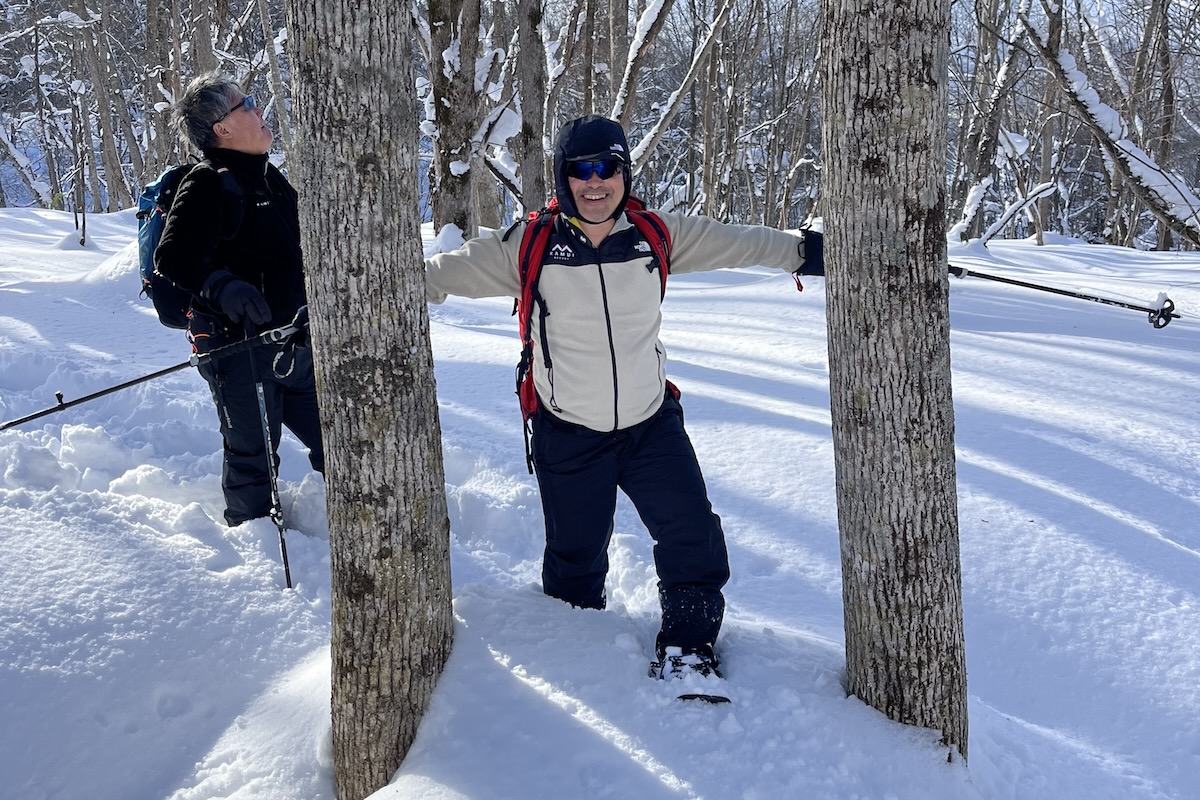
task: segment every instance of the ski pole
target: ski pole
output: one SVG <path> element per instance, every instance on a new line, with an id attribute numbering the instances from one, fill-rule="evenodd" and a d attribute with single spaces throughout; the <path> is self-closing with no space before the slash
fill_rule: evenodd
<path id="1" fill-rule="evenodd" d="M 292 585 L 285 536 L 285 528 L 278 488 L 277 471 L 263 384 L 259 371 L 255 350 L 249 350 L 248 356 L 256 392 L 264 441 L 264 446 L 269 478 L 271 505 L 269 514 L 278 531 L 279 544 L 286 588 L 291 589 Z M 247 319 L 247 340 L 254 338 L 253 324 Z"/>
<path id="2" fill-rule="evenodd" d="M 1101 297 L 983 273 L 950 264 L 949 272 L 957 277 L 975 277 L 1061 295 L 1144 312 L 1148 314 L 1148 319 L 1154 328 L 1159 329 L 1166 327 L 1172 319 L 1180 318 L 1180 314 L 1174 313 L 1175 308 L 1174 303 L 1166 297 L 1159 308 L 1146 307 Z"/>
<path id="3" fill-rule="evenodd" d="M 287 325 L 266 331 L 241 341 L 235 342 L 202 354 L 194 354 L 186 361 L 69 401 L 64 402 L 62 392 L 55 392 L 56 404 L 23 417 L 0 424 L 1 431 L 59 412 L 138 384 L 156 379 L 191 366 L 197 366 L 208 361 L 220 358 L 260 345 L 279 343 L 298 332 L 305 326 L 306 320 L 298 322 L 301 315 L 297 314 L 297 319 Z"/>

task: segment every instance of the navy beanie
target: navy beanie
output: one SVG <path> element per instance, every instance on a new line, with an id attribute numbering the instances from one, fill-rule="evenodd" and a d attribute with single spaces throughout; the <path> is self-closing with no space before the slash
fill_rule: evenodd
<path id="1" fill-rule="evenodd" d="M 624 180 L 624 194 L 613 215 L 614 219 L 623 211 L 630 193 L 630 167 L 631 161 L 626 136 L 619 123 L 599 115 L 589 115 L 566 122 L 558 133 L 554 154 L 555 195 L 560 209 L 569 216 L 578 217 L 578 210 L 571 194 L 565 170 L 566 163 L 571 161 L 612 159 L 621 161 Z"/>

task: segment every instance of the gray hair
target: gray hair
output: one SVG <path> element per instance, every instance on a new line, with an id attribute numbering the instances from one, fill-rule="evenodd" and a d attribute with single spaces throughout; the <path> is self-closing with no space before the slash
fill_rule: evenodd
<path id="1" fill-rule="evenodd" d="M 201 153 L 214 148 L 218 145 L 218 139 L 213 129 L 213 125 L 228 114 L 232 102 L 242 91 L 241 86 L 227 75 L 214 71 L 195 78 L 176 102 L 173 108 L 174 119 L 180 133 Z"/>

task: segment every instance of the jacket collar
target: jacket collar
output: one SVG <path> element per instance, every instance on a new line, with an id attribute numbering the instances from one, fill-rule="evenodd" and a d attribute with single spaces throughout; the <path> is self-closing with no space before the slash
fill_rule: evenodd
<path id="1" fill-rule="evenodd" d="M 269 158 L 269 154 L 249 154 L 238 151 L 221 148 L 215 148 L 205 151 L 205 157 L 243 177 L 261 177 L 266 174 Z"/>

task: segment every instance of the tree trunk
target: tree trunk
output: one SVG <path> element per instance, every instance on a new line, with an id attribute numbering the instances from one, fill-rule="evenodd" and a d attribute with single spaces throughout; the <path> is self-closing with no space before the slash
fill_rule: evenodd
<path id="1" fill-rule="evenodd" d="M 657 9 L 657 14 L 651 19 L 639 18 L 638 29 L 639 35 L 630 46 L 627 37 L 624 45 L 625 59 L 612 65 L 614 78 L 614 99 L 610 117 L 617 120 L 627 130 L 632 126 L 637 97 L 636 89 L 638 77 L 650 54 L 652 46 L 667 20 L 674 0 L 665 0 Z"/>
<path id="2" fill-rule="evenodd" d="M 608 34 L 609 56 L 610 100 L 615 107 L 629 55 L 629 0 L 609 0 L 609 30 Z"/>
<path id="3" fill-rule="evenodd" d="M 581 108 L 584 114 L 596 113 L 597 105 L 595 93 L 596 69 L 595 57 L 596 51 L 596 11 L 600 0 L 584 0 L 584 17 L 581 24 L 580 39 L 583 48 L 581 68 L 582 88 Z"/>
<path id="4" fill-rule="evenodd" d="M 570 5 L 566 13 L 556 46 L 547 49 L 554 51 L 556 58 L 555 63 L 547 65 L 549 80 L 546 91 L 544 119 L 548 125 L 558 117 L 558 98 L 562 91 L 568 73 L 573 67 L 584 18 L 585 0 L 570 0 Z M 553 184 L 553 176 L 549 174 L 549 163 L 546 175 L 546 182 L 548 186 Z"/>
<path id="5" fill-rule="evenodd" d="M 1055 143 L 1061 139 L 1059 133 L 1062 115 L 1059 110 L 1061 106 L 1058 88 L 1053 80 L 1046 80 L 1043 90 L 1039 126 L 1041 143 L 1038 148 L 1039 158 L 1037 184 L 1044 184 L 1050 180 L 1055 163 L 1060 162 L 1061 156 Z M 1045 46 L 1057 59 L 1063 36 L 1062 5 L 1041 0 L 1047 15 L 1047 35 Z M 1037 244 L 1041 246 L 1045 244 L 1044 233 L 1051 219 L 1052 198 L 1046 195 L 1036 202 L 1033 220 Z"/>
<path id="6" fill-rule="evenodd" d="M 1156 134 L 1156 143 L 1154 154 L 1157 163 L 1165 167 L 1169 167 L 1173 154 L 1177 109 L 1175 89 L 1175 79 L 1170 37 L 1170 29 L 1167 0 L 1162 0 L 1154 5 L 1158 10 L 1158 16 L 1152 18 L 1155 22 L 1155 46 L 1161 91 L 1161 109 L 1159 129 Z M 1170 226 L 1159 220 L 1158 224 L 1156 249 L 1163 251 L 1171 249 L 1173 234 Z"/>
<path id="7" fill-rule="evenodd" d="M 914 0 L 896 5 L 864 0 L 822 0 L 822 41 L 825 47 L 822 106 L 825 189 L 830 385 L 842 560 L 848 691 L 897 721 L 941 730 L 944 742 L 967 757 L 967 701 L 959 555 L 948 320 L 948 278 L 945 233 L 945 176 L 949 0 Z"/>
<path id="8" fill-rule="evenodd" d="M 326 453 L 332 584 L 332 739 L 337 796 L 343 800 L 359 800 L 387 784 L 408 751 L 449 654 L 452 636 L 449 530 L 417 206 L 418 135 L 411 59 L 396 57 L 396 42 L 409 42 L 411 23 L 407 7 L 384 0 L 290 0 L 288 5 L 295 83 L 296 155 L 292 168 L 300 195 L 302 236 L 312 317 L 312 337 Z"/>
<path id="9" fill-rule="evenodd" d="M 44 156 L 48 181 L 50 185 L 50 197 L 48 206 L 44 195 L 35 188 L 34 176 L 24 170 L 19 170 L 31 193 L 43 207 L 53 208 L 61 210 L 65 207 L 65 198 L 55 146 L 50 137 L 50 118 L 52 114 L 51 104 L 42 84 L 41 54 L 42 50 L 41 24 L 35 22 L 33 26 L 33 85 L 35 93 L 38 124 L 41 138 L 40 143 Z M 5 133 L 5 140 L 12 144 Z"/>
<path id="10" fill-rule="evenodd" d="M 545 178 L 546 160 L 544 143 L 545 129 L 545 52 L 541 29 L 543 14 L 542 0 L 518 0 L 517 17 L 519 42 L 517 60 L 517 82 L 520 88 L 521 128 L 515 143 L 521 181 L 521 203 L 525 212 L 537 210 L 543 207 L 548 197 Z"/>
<path id="11" fill-rule="evenodd" d="M 176 98 L 169 94 L 170 79 L 168 72 L 169 55 L 167 49 L 172 37 L 169 10 L 163 3 L 151 2 L 146 5 L 146 61 L 144 98 L 146 121 L 145 171 L 142 177 L 143 182 L 153 179 L 172 161 L 178 139 L 171 126 L 168 102 L 173 102 Z"/>
<path id="12" fill-rule="evenodd" d="M 112 111 L 126 146 L 124 151 L 129 161 L 128 177 L 134 181 L 130 186 L 130 205 L 138 197 L 138 188 L 142 183 L 144 165 L 142 149 L 134 127 L 128 99 L 122 75 L 113 47 L 115 36 L 106 36 L 100 41 L 105 81 L 113 101 Z M 111 18 L 111 0 L 101 0 L 100 5 L 102 20 Z"/>
<path id="13" fill-rule="evenodd" d="M 264 37 L 264 49 L 268 61 L 276 128 L 280 132 L 281 144 L 285 160 L 292 150 L 291 121 L 286 111 L 286 87 L 282 77 L 278 55 L 275 48 L 275 30 L 271 23 L 267 0 L 257 0 L 258 9 Z"/>
<path id="14" fill-rule="evenodd" d="M 195 72 L 193 77 L 212 71 L 218 67 L 213 38 L 213 25 L 216 8 L 212 0 L 192 0 L 190 5 L 191 43 L 189 53 Z"/>
<path id="15" fill-rule="evenodd" d="M 970 101 L 964 104 L 964 117 L 969 121 L 960 128 L 964 132 L 959 143 L 960 158 L 956 167 L 951 201 L 956 213 L 961 213 L 963 221 L 960 237 L 964 240 L 977 237 L 984 222 L 978 213 L 982 196 L 969 208 L 966 204 L 973 191 L 982 185 L 995 168 L 995 155 L 1000 142 L 1000 129 L 1006 100 L 1019 76 L 1015 60 L 1023 51 L 1024 30 L 1020 31 L 1000 59 L 998 52 L 1002 27 L 1007 24 L 1008 8 L 999 8 L 997 0 L 989 0 L 986 4 L 977 7 L 984 24 L 980 25 L 977 42 L 978 57 L 975 64 L 975 76 Z"/>
<path id="16" fill-rule="evenodd" d="M 691 86 L 712 55 L 713 48 L 733 8 L 733 0 L 722 0 L 708 29 L 704 40 L 699 47 L 688 70 L 677 89 L 673 92 L 669 101 L 662 107 L 659 117 L 652 128 L 640 142 L 633 146 L 631 155 L 634 163 L 634 174 L 638 173 L 658 145 L 681 106 Z"/>
<path id="17" fill-rule="evenodd" d="M 100 152 L 104 183 L 107 189 L 106 197 L 97 199 L 102 211 L 111 212 L 128 207 L 133 203 L 117 151 L 117 139 L 112 110 L 113 104 L 106 71 L 103 65 L 101 45 L 104 39 L 104 19 L 101 15 L 90 25 L 79 30 L 77 34 L 83 38 L 83 55 L 92 92 L 95 97 Z M 74 10 L 82 19 L 89 19 L 90 13 L 82 0 L 75 0 Z"/>
<path id="18" fill-rule="evenodd" d="M 474 71 L 479 48 L 480 0 L 430 0 L 428 9 L 432 45 L 429 72 L 433 90 L 434 124 L 433 184 L 430 188 L 435 229 L 440 230 L 448 224 L 456 225 L 467 239 L 474 236 L 477 229 L 474 203 L 472 199 L 470 168 L 474 158 L 472 138 L 479 124 L 480 97 L 475 88 Z"/>

